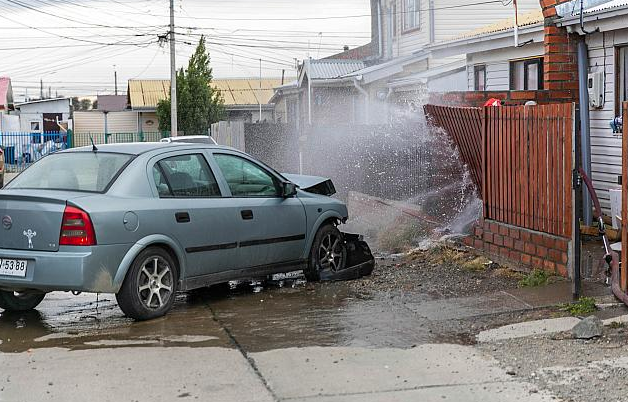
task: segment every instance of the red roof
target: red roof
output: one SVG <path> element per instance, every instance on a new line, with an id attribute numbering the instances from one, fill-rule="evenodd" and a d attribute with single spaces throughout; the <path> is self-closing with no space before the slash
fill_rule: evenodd
<path id="1" fill-rule="evenodd" d="M 10 103 L 12 103 L 11 85 L 10 79 L 7 77 L 0 77 L 0 110 L 7 110 Z"/>

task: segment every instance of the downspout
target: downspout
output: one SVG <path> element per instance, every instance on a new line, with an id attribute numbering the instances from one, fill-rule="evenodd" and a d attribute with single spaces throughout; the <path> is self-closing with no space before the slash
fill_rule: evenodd
<path id="1" fill-rule="evenodd" d="M 354 77 L 353 82 L 353 83 L 355 87 L 365 98 L 365 123 L 368 124 L 370 119 L 369 118 L 369 98 L 368 93 L 365 89 L 361 87 L 358 81 L 362 79 L 362 77 Z"/>
<path id="2" fill-rule="evenodd" d="M 383 57 L 383 46 L 382 25 L 382 15 L 381 0 L 378 0 L 377 4 L 378 22 L 377 20 L 378 26 L 378 60 L 381 60 Z"/>
<path id="3" fill-rule="evenodd" d="M 435 43 L 435 38 L 436 34 L 435 29 L 436 29 L 435 24 L 435 15 L 434 0 L 430 0 L 429 3 L 429 23 L 430 27 L 429 38 L 430 43 Z"/>
<path id="4" fill-rule="evenodd" d="M 590 127 L 589 100 L 588 85 L 587 86 L 588 76 L 588 49 L 584 36 L 578 44 L 578 64 L 579 86 L 580 119 L 581 123 L 581 158 L 582 168 L 587 176 L 591 178 L 591 150 Z M 591 197 L 587 190 L 583 188 L 583 223 L 589 226 L 592 222 L 592 202 Z"/>

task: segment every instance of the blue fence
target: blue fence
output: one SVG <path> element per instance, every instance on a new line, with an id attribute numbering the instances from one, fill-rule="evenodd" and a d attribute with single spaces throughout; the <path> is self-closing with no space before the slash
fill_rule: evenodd
<path id="1" fill-rule="evenodd" d="M 74 133 L 70 130 L 66 133 L 52 132 L 36 133 L 14 132 L 0 132 L 0 145 L 4 151 L 6 171 L 10 173 L 21 172 L 34 162 L 51 153 L 64 149 L 91 145 L 92 141 L 97 145 L 115 143 L 140 142 L 157 142 L 170 135 L 166 132 L 136 133 Z"/>
<path id="2" fill-rule="evenodd" d="M 20 172 L 37 160 L 51 153 L 70 147 L 72 142 L 71 133 L 48 132 L 40 133 L 6 132 L 0 132 L 0 145 L 4 151 L 5 167 L 7 172 Z"/>

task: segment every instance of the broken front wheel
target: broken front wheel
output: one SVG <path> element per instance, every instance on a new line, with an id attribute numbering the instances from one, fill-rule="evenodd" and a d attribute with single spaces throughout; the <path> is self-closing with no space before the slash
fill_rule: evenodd
<path id="1" fill-rule="evenodd" d="M 321 227 L 316 234 L 311 250 L 307 268 L 304 272 L 307 280 L 312 281 L 318 281 L 325 277 L 341 271 L 345 268 L 347 259 L 347 251 L 345 242 L 341 233 L 334 225 L 330 224 Z"/>

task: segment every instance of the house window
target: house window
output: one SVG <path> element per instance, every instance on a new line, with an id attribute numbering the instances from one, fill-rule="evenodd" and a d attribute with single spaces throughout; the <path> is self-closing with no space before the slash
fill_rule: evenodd
<path id="1" fill-rule="evenodd" d="M 474 67 L 474 90 L 479 91 L 486 91 L 486 66 L 484 65 L 477 65 L 475 66 Z"/>
<path id="2" fill-rule="evenodd" d="M 543 89 L 543 57 L 538 58 L 510 61 L 510 90 L 538 90 Z"/>
<path id="3" fill-rule="evenodd" d="M 404 31 L 412 30 L 420 28 L 420 8 L 421 4 L 420 0 L 403 0 L 404 7 L 403 12 L 403 27 Z"/>
<path id="4" fill-rule="evenodd" d="M 628 101 L 628 46 L 618 48 L 618 53 L 617 74 L 619 78 L 618 83 L 617 82 L 618 87 L 616 92 L 617 100 L 616 105 L 620 106 L 622 102 Z"/>
<path id="5" fill-rule="evenodd" d="M 41 130 L 40 122 L 38 121 L 31 121 L 30 124 L 30 131 L 33 132 L 40 132 Z"/>

